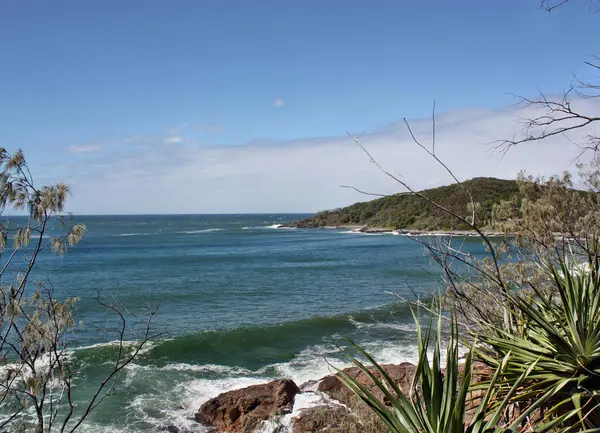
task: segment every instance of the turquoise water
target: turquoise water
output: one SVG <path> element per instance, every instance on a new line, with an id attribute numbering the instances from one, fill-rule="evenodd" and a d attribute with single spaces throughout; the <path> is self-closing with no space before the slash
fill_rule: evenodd
<path id="1" fill-rule="evenodd" d="M 110 342 L 116 339 L 114 318 L 92 299 L 96 291 L 116 298 L 142 319 L 141 305 L 159 305 L 152 330 L 161 334 L 119 378 L 119 386 L 88 420 L 85 431 L 112 431 L 151 432 L 161 426 L 175 425 L 203 431 L 191 418 L 201 403 L 223 391 L 279 377 L 291 377 L 299 383 L 329 374 L 327 361 L 340 364 L 341 357 L 333 342 L 344 345 L 346 336 L 364 345 L 382 362 L 414 361 L 416 351 L 411 314 L 404 304 L 385 292 L 392 291 L 406 298 L 428 295 L 440 289 L 431 277 L 439 271 L 429 263 L 423 248 L 414 240 L 388 234 L 359 234 L 340 229 L 305 230 L 276 228 L 280 224 L 305 215 L 184 215 L 176 216 L 100 216 L 76 218 L 89 228 L 84 241 L 62 258 L 43 253 L 38 263 L 36 278 L 50 280 L 57 296 L 79 296 L 76 317 L 85 323 L 72 337 L 79 349 L 73 354 L 78 376 L 77 395 L 81 401 L 92 393 L 92 384 L 102 377 L 117 349 Z M 482 249 L 476 240 L 466 240 L 468 248 L 476 253 Z M 138 323 L 132 319 L 130 329 L 136 331 Z"/>

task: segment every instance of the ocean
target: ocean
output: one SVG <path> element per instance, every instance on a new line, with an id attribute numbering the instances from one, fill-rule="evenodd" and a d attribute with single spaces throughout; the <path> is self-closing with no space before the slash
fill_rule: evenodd
<path id="1" fill-rule="evenodd" d="M 56 297 L 77 296 L 76 320 L 83 322 L 72 335 L 76 400 L 81 402 L 90 397 L 117 352 L 116 318 L 94 300 L 96 292 L 115 299 L 127 308 L 129 331 L 124 338 L 133 342 L 145 317 L 144 305 L 159 306 L 151 329 L 159 336 L 146 346 L 138 358 L 121 372 L 116 387 L 86 421 L 82 432 L 154 432 L 170 424 L 200 432 L 205 431 L 192 418 L 202 403 L 224 391 L 287 376 L 299 384 L 331 373 L 329 363 L 340 366 L 347 364 L 336 345 L 348 346 L 347 337 L 362 345 L 383 364 L 416 360 L 416 345 L 412 314 L 403 299 L 426 298 L 442 289 L 434 277 L 441 275 L 419 243 L 400 235 L 355 233 L 344 229 L 286 229 L 279 226 L 307 215 L 189 215 L 83 216 L 75 219 L 88 227 L 84 240 L 61 258 L 44 251 L 36 265 L 35 278 L 51 283 Z M 476 253 L 484 251 L 478 240 L 464 239 L 466 248 Z"/>

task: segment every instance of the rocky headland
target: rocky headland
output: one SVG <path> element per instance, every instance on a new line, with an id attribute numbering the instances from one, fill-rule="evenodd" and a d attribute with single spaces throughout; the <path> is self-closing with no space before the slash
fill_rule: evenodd
<path id="1" fill-rule="evenodd" d="M 460 185 L 455 184 L 424 190 L 417 193 L 400 193 L 344 207 L 320 212 L 308 218 L 286 224 L 287 227 L 306 228 L 345 227 L 367 228 L 371 230 L 386 230 L 401 229 L 406 232 L 457 231 L 470 231 L 468 220 L 474 205 L 477 210 L 477 222 L 479 227 L 494 228 L 494 208 L 503 203 L 520 202 L 521 196 L 518 181 L 479 177 L 466 181 Z"/>

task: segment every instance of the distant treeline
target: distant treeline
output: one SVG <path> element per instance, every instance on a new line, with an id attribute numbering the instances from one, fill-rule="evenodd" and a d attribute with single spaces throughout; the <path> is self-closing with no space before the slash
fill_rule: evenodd
<path id="1" fill-rule="evenodd" d="M 460 230 L 468 227 L 442 210 L 430 204 L 421 197 L 410 193 L 400 193 L 369 201 L 357 203 L 347 207 L 319 212 L 314 216 L 289 225 L 300 227 L 315 227 L 350 225 L 358 225 L 396 229 L 435 230 Z M 518 181 L 484 177 L 479 177 L 463 182 L 462 186 L 471 193 L 477 212 L 478 226 L 492 228 L 494 224 L 493 219 L 493 207 L 504 201 L 514 200 L 520 202 Z M 457 214 L 470 220 L 471 210 L 471 202 L 469 196 L 460 185 L 453 184 L 419 192 L 425 197 Z"/>

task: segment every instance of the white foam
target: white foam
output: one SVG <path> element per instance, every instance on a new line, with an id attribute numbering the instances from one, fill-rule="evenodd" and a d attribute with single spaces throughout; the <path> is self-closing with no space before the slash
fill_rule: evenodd
<path id="1" fill-rule="evenodd" d="M 272 433 L 284 431 L 291 431 L 293 419 L 301 415 L 303 411 L 310 408 L 323 405 L 337 405 L 338 403 L 332 400 L 322 393 L 309 392 L 295 395 L 293 410 L 291 413 L 265 421 L 257 431 L 257 433 Z"/>
<path id="2" fill-rule="evenodd" d="M 401 331 L 404 333 L 412 333 L 416 332 L 415 324 L 392 323 L 394 322 L 389 323 L 383 322 L 365 323 L 357 321 L 353 316 L 349 316 L 349 321 L 358 329 L 389 329 Z"/>
<path id="3" fill-rule="evenodd" d="M 168 425 L 172 425 L 195 432 L 208 432 L 208 430 L 199 425 L 193 418 L 194 414 L 204 402 L 224 392 L 249 386 L 268 382 L 269 379 L 250 377 L 240 377 L 236 378 L 216 379 L 197 379 L 178 384 L 169 390 L 163 390 L 158 394 L 146 394 L 135 397 L 129 405 L 138 419 L 158 427 Z M 164 396 L 173 397 L 170 399 Z"/>
<path id="4" fill-rule="evenodd" d="M 196 372 L 194 373 L 211 373 L 225 375 L 225 374 L 232 375 L 249 375 L 253 373 L 249 370 L 241 367 L 234 367 L 212 364 L 199 365 L 180 363 L 176 363 L 174 364 L 169 364 L 160 368 L 160 370 L 167 371 Z"/>
<path id="5" fill-rule="evenodd" d="M 194 414 L 204 402 L 224 392 L 258 384 L 266 383 L 279 378 L 290 378 L 300 385 L 310 380 L 317 380 L 335 372 L 331 365 L 340 368 L 351 366 L 351 362 L 340 355 L 339 349 L 334 344 L 321 344 L 309 347 L 296 354 L 290 361 L 268 365 L 255 372 L 241 367 L 212 364 L 203 365 L 180 363 L 176 363 L 160 366 L 131 364 L 127 367 L 122 381 L 125 388 L 133 390 L 141 384 L 152 383 L 151 390 L 141 394 L 134 395 L 126 404 L 133 418 L 127 425 L 127 431 L 138 433 L 157 430 L 159 428 L 171 425 L 197 433 L 209 432 L 194 420 Z M 404 361 L 415 362 L 418 358 L 416 344 L 408 345 L 402 341 L 396 342 L 375 341 L 361 345 L 381 364 L 391 363 L 396 364 Z M 325 395 L 313 392 L 307 392 L 296 396 L 293 412 L 269 421 L 261 426 L 261 432 L 288 431 L 294 418 L 307 408 L 323 404 L 336 404 Z M 95 426 L 91 421 L 81 430 L 87 433 L 111 433 L 124 430 L 115 426 Z M 117 341 L 84 347 L 80 349 L 117 345 Z M 355 321 L 356 326 L 366 326 Z M 397 325 L 403 327 L 408 325 Z"/>
<path id="6" fill-rule="evenodd" d="M 242 227 L 242 230 L 260 230 L 271 229 L 290 230 L 295 230 L 298 228 L 294 227 L 284 227 L 283 224 L 271 224 L 273 225 L 263 226 L 256 226 Z"/>
<path id="7" fill-rule="evenodd" d="M 209 228 L 207 229 L 203 229 L 184 231 L 179 232 L 177 233 L 184 234 L 195 234 L 206 233 L 223 231 L 225 229 L 219 228 Z"/>
<path id="8" fill-rule="evenodd" d="M 270 365 L 260 370 L 265 370 L 274 369 L 277 377 L 283 377 L 292 379 L 299 385 L 308 381 L 319 379 L 332 373 L 332 369 L 328 362 L 339 368 L 343 368 L 350 365 L 350 363 L 341 361 L 335 357 L 339 354 L 339 350 L 333 345 L 317 345 L 305 349 L 296 355 L 290 362 L 278 363 Z"/>
<path id="9" fill-rule="evenodd" d="M 380 236 L 394 234 L 391 232 L 363 232 L 358 229 L 354 229 L 352 230 L 351 230 L 339 232 L 339 234 L 352 234 L 366 236 Z"/>
<path id="10" fill-rule="evenodd" d="M 123 433 L 123 429 L 119 427 L 109 426 L 103 426 L 95 424 L 91 425 L 85 422 L 77 429 L 78 432 L 87 433 Z M 132 433 L 136 432 L 136 430 L 128 430 Z M 143 433 L 140 430 L 139 433 Z"/>
<path id="11" fill-rule="evenodd" d="M 77 351 L 93 349 L 105 347 L 118 347 L 121 343 L 118 339 L 113 341 L 93 344 L 85 346 L 81 346 L 71 349 L 71 351 Z M 139 352 L 140 355 L 146 353 L 156 346 L 156 342 L 151 341 L 147 341 Z M 134 341 L 123 341 L 122 344 L 124 348 L 131 349 L 135 349 L 140 342 Z"/>
<path id="12" fill-rule="evenodd" d="M 156 375 L 154 391 L 134 397 L 128 405 L 138 421 L 158 427 L 170 425 L 200 433 L 207 432 L 193 418 L 194 414 L 204 402 L 224 392 L 249 386 L 269 382 L 278 378 L 290 378 L 300 385 L 310 380 L 317 380 L 335 372 L 331 365 L 341 369 L 352 365 L 349 361 L 340 356 L 339 349 L 332 344 L 323 344 L 309 347 L 297 354 L 288 362 L 272 364 L 254 372 L 244 368 L 212 364 L 200 365 L 176 363 L 158 367 L 132 364 L 128 366 L 125 381 L 129 386 L 135 385 L 136 379 L 147 381 Z M 401 343 L 387 342 L 375 342 L 362 345 L 380 363 L 416 362 L 417 357 L 417 349 L 415 345 L 407 346 Z M 298 416 L 303 409 L 323 404 L 334 404 L 323 394 L 310 392 L 297 395 L 293 412 L 265 423 L 261 428 L 263 432 L 273 432 L 277 427 L 287 431 L 294 417 Z M 176 385 L 168 385 L 170 380 L 160 381 L 168 371 L 182 373 Z M 111 433 L 116 430 L 98 430 L 90 429 L 90 433 Z M 211 376 L 217 375 L 222 377 L 204 378 L 193 377 L 199 374 Z M 136 432 L 134 425 L 129 431 Z"/>

